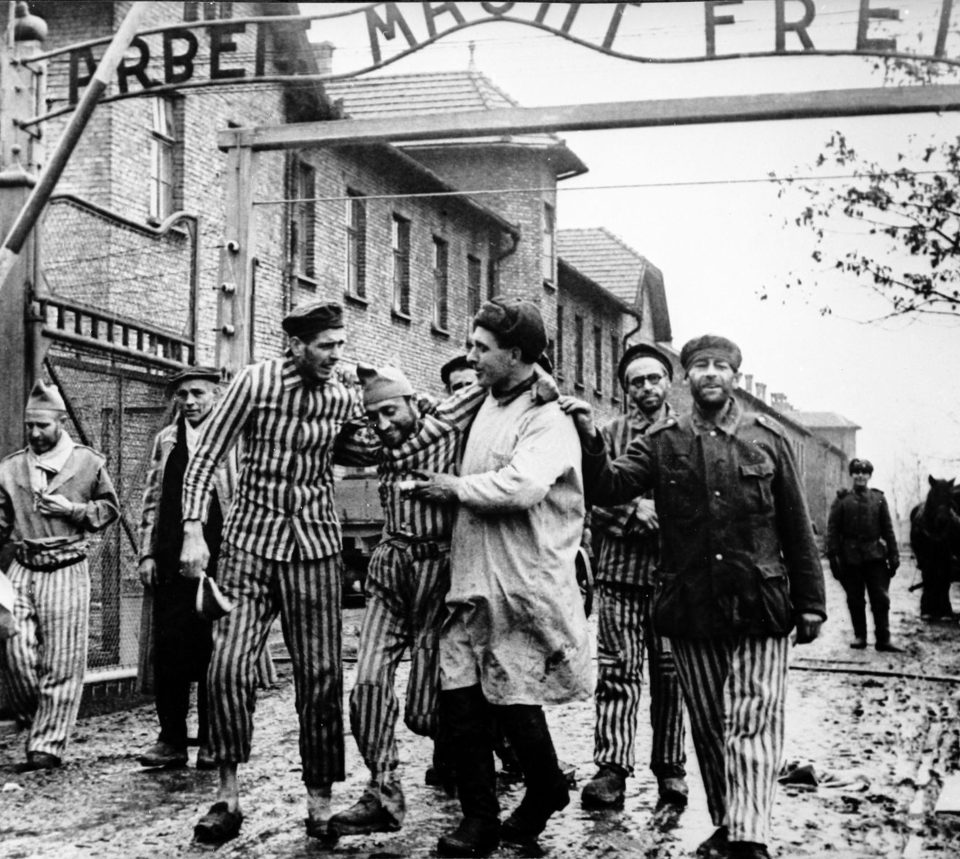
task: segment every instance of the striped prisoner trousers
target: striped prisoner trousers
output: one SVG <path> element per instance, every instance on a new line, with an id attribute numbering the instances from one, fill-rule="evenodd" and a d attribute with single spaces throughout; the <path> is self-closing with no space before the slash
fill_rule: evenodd
<path id="1" fill-rule="evenodd" d="M 669 642 L 654 632 L 651 616 L 652 589 L 640 586 L 608 584 L 601 581 L 598 585 L 599 608 L 598 629 L 598 677 L 595 697 L 596 717 L 594 758 L 597 766 L 614 764 L 632 775 L 635 763 L 635 747 L 645 652 L 649 654 L 650 714 L 652 737 L 650 769 L 659 778 L 685 776 L 685 736 L 680 682 Z"/>
<path id="2" fill-rule="evenodd" d="M 789 646 L 788 637 L 737 636 L 729 638 L 700 640 L 673 638 L 671 642 L 689 713 L 691 729 L 713 824 L 729 826 L 729 840 L 767 843 L 777 778 L 784 749 L 784 718 Z"/>
<path id="3" fill-rule="evenodd" d="M 90 584 L 87 560 L 52 571 L 31 571 L 14 559 L 7 573 L 17 592 L 14 613 L 18 634 L 3 643 L 0 671 L 17 722 L 30 726 L 26 751 L 48 753 L 62 758 L 80 706 L 87 657 Z"/>
<path id="4" fill-rule="evenodd" d="M 371 558 L 366 581 L 366 606 L 360 634 L 356 684 L 350 695 L 351 728 L 361 754 L 374 779 L 379 780 L 395 770 L 398 764 L 395 729 L 400 707 L 393 687 L 396 670 L 405 649 L 410 648 L 411 666 L 406 693 L 404 720 L 410 730 L 424 736 L 436 737 L 439 678 L 438 646 L 440 626 L 445 612 L 444 600 L 449 584 L 449 561 L 448 546 L 413 544 L 395 540 L 378 544 Z M 431 546 L 436 557 L 416 557 Z"/>
<path id="5" fill-rule="evenodd" d="M 345 778 L 342 708 L 341 621 L 341 570 L 339 554 L 320 559 L 277 561 L 261 558 L 227 543 L 223 545 L 216 578 L 224 595 L 234 603 L 235 609 L 214 624 L 213 649 L 207 675 L 211 747 L 219 763 L 244 763 L 250 760 L 258 669 L 273 620 L 280 614 L 283 637 L 293 664 L 296 707 L 299 719 L 302 780 L 309 787 L 320 787 Z"/>

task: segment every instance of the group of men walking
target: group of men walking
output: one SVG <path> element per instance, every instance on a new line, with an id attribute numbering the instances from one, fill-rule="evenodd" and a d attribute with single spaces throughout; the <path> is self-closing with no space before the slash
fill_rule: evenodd
<path id="1" fill-rule="evenodd" d="M 630 412 L 599 431 L 587 402 L 559 396 L 551 377 L 536 366 L 548 342 L 540 313 L 530 302 L 497 298 L 484 304 L 474 319 L 466 361 L 444 366 L 450 397 L 437 405 L 422 402 L 399 369 L 358 365 L 359 385 L 345 385 L 336 372 L 346 341 L 341 307 L 330 303 L 299 307 L 282 321 L 290 342 L 284 356 L 244 368 L 221 394 L 216 373 L 195 367 L 170 380 L 180 416 L 156 438 L 141 530 L 140 578 L 155 589 L 155 671 L 160 738 L 140 759 L 146 767 L 186 763 L 186 719 L 191 681 L 198 680 L 199 766 L 219 769 L 217 799 L 194 827 L 197 840 L 218 844 L 238 835 L 243 821 L 239 774 L 251 751 L 257 668 L 277 615 L 293 665 L 308 835 L 325 839 L 401 828 L 406 811 L 394 732 L 400 709 L 394 690 L 395 670 L 405 649 L 413 657 L 403 716 L 409 729 L 435 739 L 434 772 L 456 787 L 463 819 L 437 843 L 440 856 L 488 856 L 502 841 L 529 848 L 570 798 L 542 707 L 595 697 L 595 775 L 582 790 L 584 808 L 619 807 L 633 772 L 643 666 L 647 659 L 653 733 L 650 766 L 660 788 L 656 815 L 673 819 L 686 807 L 684 702 L 716 832 L 696 852 L 703 857 L 766 857 L 774 789 L 783 747 L 789 634 L 800 644 L 816 639 L 825 614 L 823 575 L 789 441 L 776 421 L 744 411 L 735 395 L 741 350 L 722 336 L 696 337 L 679 354 L 693 402 L 691 413 L 677 416 L 666 402 L 675 367 L 669 356 L 649 343 L 631 347 L 618 365 Z M 30 447 L 0 464 L 0 539 L 16 528 L 23 542 L 9 574 L 24 601 L 22 631 L 3 647 L 8 674 L 27 676 L 38 651 L 29 624 L 50 602 L 87 584 L 83 536 L 117 516 L 117 501 L 98 455 L 68 441 L 61 402 L 41 386 L 27 413 Z M 334 506 L 333 464 L 377 466 L 385 517 L 384 534 L 371 559 L 349 724 L 371 778 L 355 805 L 333 814 L 330 787 L 345 778 L 342 704 L 340 530 Z M 78 617 L 68 664 L 33 668 L 64 680 L 16 698 L 24 723 L 32 722 L 27 766 L 56 765 L 76 712 L 86 636 Z M 599 637 L 597 662 L 574 571 L 589 506 L 598 549 Z M 505 740 L 518 759 L 526 790 L 518 806 L 501 821 L 493 753 Z M 193 610 L 198 578 L 215 577 L 229 612 L 210 627 Z M 51 728 L 43 703 L 62 689 L 75 708 Z M 56 493 L 68 464 L 83 474 Z"/>

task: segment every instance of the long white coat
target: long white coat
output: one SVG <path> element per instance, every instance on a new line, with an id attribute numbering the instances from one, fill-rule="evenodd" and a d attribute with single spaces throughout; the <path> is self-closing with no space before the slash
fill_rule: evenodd
<path id="1" fill-rule="evenodd" d="M 575 575 L 575 554 L 580 543 L 584 519 L 584 509 L 580 443 L 571 419 L 554 403 L 535 405 L 526 393 L 505 404 L 488 395 L 471 427 L 456 488 L 460 504 L 454 528 L 451 553 L 451 586 L 447 598 L 448 614 L 441 635 L 441 674 L 443 689 L 456 689 L 480 683 L 487 701 L 500 705 L 562 703 L 592 697 L 595 683 L 592 643 Z"/>

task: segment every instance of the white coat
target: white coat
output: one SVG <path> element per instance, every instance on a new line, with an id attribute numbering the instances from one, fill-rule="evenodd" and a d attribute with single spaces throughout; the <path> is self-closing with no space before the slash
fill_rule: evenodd
<path id="1" fill-rule="evenodd" d="M 487 700 L 497 705 L 562 703 L 592 697 L 595 683 L 592 643 L 575 574 L 575 556 L 583 533 L 584 509 L 580 443 L 572 422 L 555 403 L 536 405 L 525 393 L 504 404 L 489 394 L 471 427 L 456 488 L 460 504 L 453 532 L 451 554 L 451 584 L 447 599 L 448 613 L 441 635 L 441 677 L 444 690 L 480 684 Z"/>

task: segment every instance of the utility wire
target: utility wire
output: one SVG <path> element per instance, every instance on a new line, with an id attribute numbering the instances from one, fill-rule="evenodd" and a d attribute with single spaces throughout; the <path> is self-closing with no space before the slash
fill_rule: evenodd
<path id="1" fill-rule="evenodd" d="M 893 176 L 893 171 L 883 173 L 837 174 L 816 176 L 760 177 L 639 183 L 623 183 L 569 187 L 509 188 L 385 194 L 343 195 L 255 200 L 253 205 L 270 205 L 317 202 L 334 202 L 350 200 L 381 200 L 450 197 L 474 197 L 484 195 L 523 194 L 541 194 L 545 193 L 685 187 L 699 187 L 772 183 L 785 184 L 808 181 L 829 181 L 847 179 L 873 179 Z M 910 171 L 913 176 L 932 175 L 945 172 L 944 170 Z"/>

